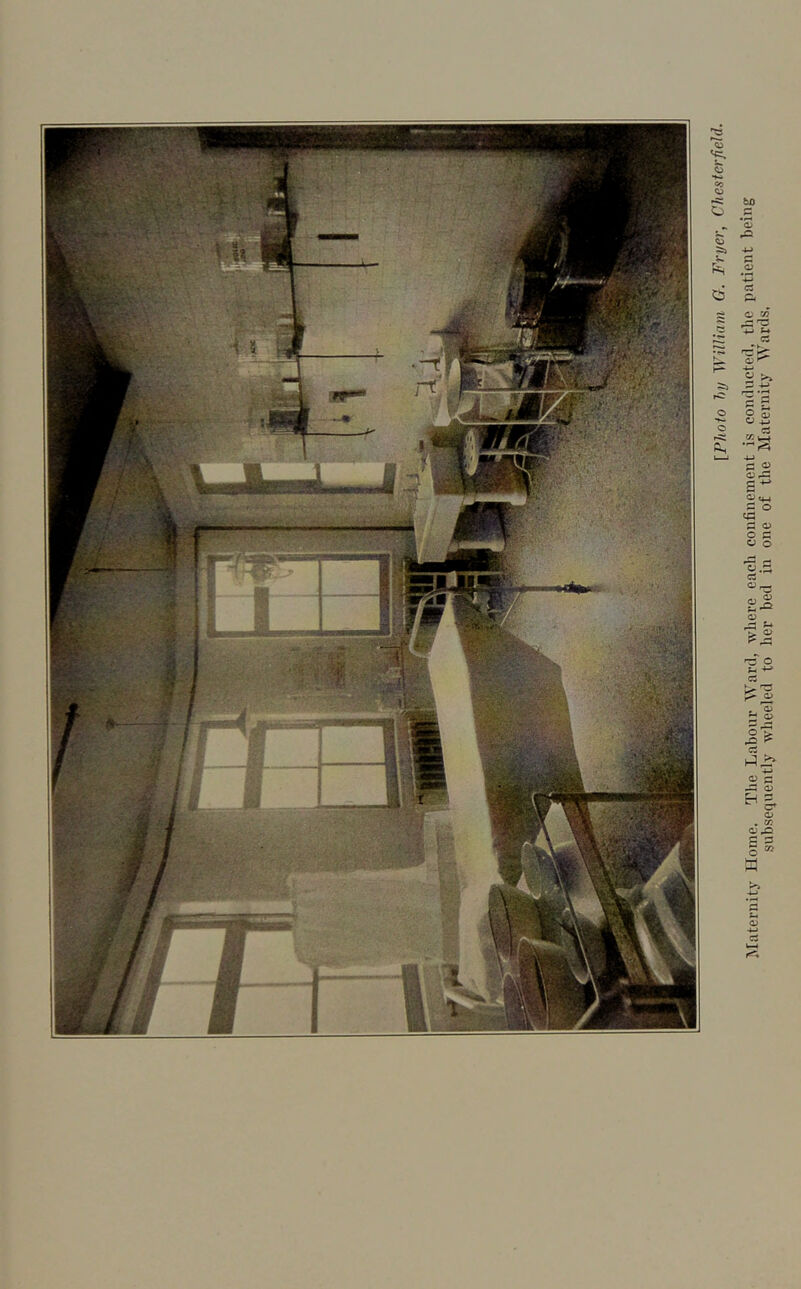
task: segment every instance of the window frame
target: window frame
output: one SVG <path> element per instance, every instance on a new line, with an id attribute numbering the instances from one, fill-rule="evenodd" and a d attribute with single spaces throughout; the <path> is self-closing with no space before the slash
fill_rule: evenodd
<path id="1" fill-rule="evenodd" d="M 413 964 L 398 964 L 398 974 L 372 970 L 366 966 L 360 971 L 331 968 L 306 968 L 312 973 L 309 981 L 287 982 L 263 982 L 275 988 L 295 988 L 309 991 L 309 1029 L 302 1034 L 233 1034 L 233 1028 L 241 979 L 246 937 L 249 932 L 291 931 L 293 922 L 290 914 L 207 914 L 169 914 L 163 918 L 132 1027 L 132 1033 L 152 1038 L 171 1037 L 307 1037 L 319 1034 L 318 1021 L 320 991 L 328 981 L 352 981 L 380 979 L 400 980 L 402 986 L 408 1033 L 427 1031 L 418 970 Z M 206 1034 L 167 1036 L 147 1033 L 155 1006 L 173 934 L 177 930 L 225 930 Z M 361 1032 L 340 1031 L 323 1037 L 361 1036 Z"/>
<path id="2" fill-rule="evenodd" d="M 342 637 L 351 638 L 389 636 L 391 623 L 390 604 L 391 574 L 391 556 L 384 552 L 328 552 L 324 554 L 300 552 L 275 552 L 276 558 L 287 563 L 316 562 L 320 568 L 317 593 L 321 624 L 324 594 L 322 588 L 322 564 L 373 561 L 378 563 L 379 579 L 378 603 L 379 611 L 379 625 L 377 629 L 368 630 L 326 629 L 321 626 L 313 630 L 274 630 L 259 628 L 259 603 L 256 597 L 259 590 L 267 593 L 259 599 L 269 606 L 269 587 L 254 587 L 254 629 L 246 631 L 219 630 L 216 625 L 216 566 L 232 559 L 234 551 L 212 554 L 207 557 L 206 575 L 207 589 L 207 635 L 212 638 L 238 638 L 251 639 L 290 638 L 309 639 Z M 262 552 L 248 550 L 247 554 L 256 555 Z M 260 614 L 269 613 L 269 607 Z"/>
<path id="3" fill-rule="evenodd" d="M 344 809 L 373 810 L 400 808 L 400 785 L 395 740 L 395 725 L 391 718 L 338 716 L 313 719 L 266 720 L 257 722 L 248 734 L 242 806 L 203 806 L 199 805 L 208 734 L 211 729 L 239 729 L 236 719 L 204 721 L 200 726 L 190 790 L 189 808 L 203 812 L 253 810 L 327 811 Z M 348 764 L 352 763 L 323 762 L 321 752 L 322 732 L 326 727 L 381 727 L 383 734 L 384 763 L 387 799 L 385 803 L 367 804 L 323 804 L 321 800 L 322 790 L 322 769 L 325 764 Z M 264 751 L 266 732 L 271 729 L 289 730 L 312 729 L 318 730 L 317 804 L 305 806 L 262 806 L 261 801 L 262 773 L 264 767 Z"/>
<path id="4" fill-rule="evenodd" d="M 369 495 L 378 496 L 394 493 L 397 466 L 393 463 L 384 463 L 383 483 L 376 486 L 330 486 L 323 483 L 320 476 L 320 465 L 359 464 L 374 464 L 370 462 L 298 462 L 297 465 L 315 465 L 316 479 L 294 480 L 264 480 L 261 474 L 261 463 L 243 462 L 230 462 L 231 465 L 242 465 L 245 473 L 245 482 L 207 483 L 203 478 L 200 464 L 191 464 L 190 469 L 196 490 L 201 495 L 237 495 L 252 496 L 298 494 L 315 495 Z M 263 462 L 267 465 L 275 463 Z"/>

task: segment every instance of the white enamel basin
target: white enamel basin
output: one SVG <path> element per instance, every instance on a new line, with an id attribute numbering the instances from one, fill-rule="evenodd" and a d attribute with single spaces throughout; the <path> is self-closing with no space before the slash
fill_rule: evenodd
<path id="1" fill-rule="evenodd" d="M 448 373 L 446 396 L 446 406 L 450 422 L 457 414 L 462 414 L 468 411 L 474 405 L 478 392 L 480 382 L 478 372 L 474 364 L 463 362 L 460 358 L 456 358 L 451 362 Z"/>
<path id="2" fill-rule="evenodd" d="M 459 337 L 457 333 L 441 332 L 430 333 L 425 356 L 427 373 L 436 382 L 431 394 L 432 423 L 436 426 L 448 426 L 453 418 L 453 413 L 449 407 L 449 376 L 452 365 L 459 355 Z"/>

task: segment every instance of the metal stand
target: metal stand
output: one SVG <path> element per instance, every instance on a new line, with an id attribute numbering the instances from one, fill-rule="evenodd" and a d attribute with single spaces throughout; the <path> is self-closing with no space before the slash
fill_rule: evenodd
<path id="1" fill-rule="evenodd" d="M 588 808 L 590 803 L 656 802 L 665 803 L 694 801 L 693 792 L 567 792 L 534 790 L 531 799 L 559 881 L 573 917 L 577 939 L 587 962 L 597 1000 L 577 1024 L 581 1029 L 610 995 L 596 978 L 569 895 L 564 885 L 545 820 L 548 803 L 561 804 L 582 859 L 598 897 L 625 974 L 617 983 L 614 993 L 620 996 L 625 1006 L 635 1009 L 668 1008 L 677 1013 L 687 1025 L 688 1008 L 694 1002 L 695 990 L 683 984 L 662 985 L 654 980 L 634 931 L 631 910 L 618 894 L 599 848 Z"/>
<path id="2" fill-rule="evenodd" d="M 461 459 L 465 474 L 470 477 L 475 475 L 482 460 L 487 461 L 495 461 L 510 456 L 518 468 L 526 469 L 521 463 L 523 459 L 548 459 L 547 454 L 532 451 L 526 446 L 522 447 L 518 445 L 510 447 L 502 443 L 495 447 L 484 447 L 482 434 L 475 426 L 467 430 L 461 445 Z"/>
<path id="3" fill-rule="evenodd" d="M 533 419 L 512 417 L 511 424 L 520 425 L 539 426 L 551 423 L 546 420 L 568 395 L 588 392 L 588 387 L 568 386 L 553 351 L 544 351 L 540 354 L 528 355 L 530 363 L 545 362 L 545 383 L 541 386 L 510 389 L 505 387 L 483 386 L 475 391 L 480 410 L 482 395 L 486 393 L 505 394 L 513 398 L 540 397 L 540 414 Z M 505 421 L 495 422 L 484 419 L 474 420 L 466 420 L 468 413 L 457 413 L 455 419 L 461 424 L 467 427 L 480 427 L 503 426 L 509 423 Z M 552 366 L 561 383 L 551 388 L 547 384 Z M 553 398 L 553 401 L 545 405 L 546 398 Z M 510 411 L 514 411 L 514 406 L 510 406 Z"/>
<path id="4" fill-rule="evenodd" d="M 592 592 L 595 588 L 571 581 L 562 585 L 527 585 L 498 588 L 515 594 L 511 603 L 498 620 L 500 626 L 504 626 L 512 610 L 515 606 L 521 594 L 532 592 L 557 592 L 577 594 L 586 594 Z"/>

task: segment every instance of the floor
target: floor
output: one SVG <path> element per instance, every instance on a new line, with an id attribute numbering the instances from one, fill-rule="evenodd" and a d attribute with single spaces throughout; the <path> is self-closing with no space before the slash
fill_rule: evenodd
<path id="1" fill-rule="evenodd" d="M 502 561 L 511 581 L 561 584 L 571 579 L 598 588 L 588 595 L 542 594 L 521 597 L 508 619 L 508 628 L 561 664 L 585 786 L 593 790 L 690 789 L 693 782 L 693 734 L 692 535 L 686 191 L 682 177 L 683 138 L 642 127 L 630 138 L 623 165 L 630 212 L 623 245 L 609 282 L 592 298 L 585 353 L 572 367 L 581 380 L 604 387 L 573 397 L 570 423 L 548 434 L 549 461 L 535 463 L 528 505 L 505 510 L 507 545 Z M 596 807 L 596 825 L 612 856 L 627 877 L 648 874 L 668 851 L 690 815 L 686 807 Z"/>

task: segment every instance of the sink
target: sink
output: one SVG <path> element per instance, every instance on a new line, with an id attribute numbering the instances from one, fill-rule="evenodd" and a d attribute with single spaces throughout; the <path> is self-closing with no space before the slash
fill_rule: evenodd
<path id="1" fill-rule="evenodd" d="M 460 338 L 457 333 L 445 332 L 431 332 L 429 338 L 424 358 L 425 366 L 430 377 L 435 383 L 431 396 L 432 423 L 436 426 L 448 426 L 455 415 L 449 406 L 453 393 L 449 393 L 450 383 L 450 372 L 454 361 L 458 361 L 460 349 Z"/>
<path id="2" fill-rule="evenodd" d="M 440 563 L 459 551 L 503 550 L 505 541 L 496 503 L 523 504 L 527 494 L 510 462 L 484 467 L 485 477 L 477 487 L 478 480 L 463 481 L 457 448 L 428 447 L 419 478 L 413 520 L 418 562 Z"/>
<path id="3" fill-rule="evenodd" d="M 429 447 L 420 473 L 413 519 L 418 562 L 441 562 L 445 560 L 454 537 L 454 532 L 464 501 L 464 490 L 457 449 L 448 447 Z"/>

